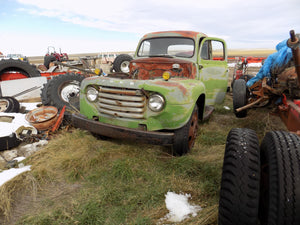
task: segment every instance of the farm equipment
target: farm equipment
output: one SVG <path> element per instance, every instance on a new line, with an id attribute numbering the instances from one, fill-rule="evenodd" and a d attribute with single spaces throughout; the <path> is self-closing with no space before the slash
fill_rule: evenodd
<path id="1" fill-rule="evenodd" d="M 300 63 L 299 44 L 299 34 L 295 35 L 294 31 L 290 32 L 291 37 L 288 41 L 278 44 L 279 51 L 269 56 L 266 60 L 266 62 L 260 70 L 256 77 L 252 78 L 247 82 L 240 80 L 235 82 L 233 88 L 233 100 L 234 110 L 237 117 L 245 117 L 247 114 L 247 108 L 264 106 L 270 103 L 272 103 L 276 109 L 276 111 L 280 116 L 290 131 L 295 132 L 300 131 L 300 71 L 299 67 Z"/>
<path id="2" fill-rule="evenodd" d="M 264 65 L 256 76 L 247 82 L 237 79 L 233 87 L 233 103 L 237 117 L 245 117 L 248 109 L 255 106 L 262 106 L 269 102 L 273 103 L 278 114 L 290 132 L 280 131 L 271 131 L 266 134 L 260 145 L 255 131 L 245 128 L 235 128 L 230 131 L 227 137 L 222 174 L 219 207 L 219 225 L 236 225 L 240 224 L 257 225 L 296 225 L 300 224 L 300 133 L 300 35 L 291 30 L 289 39 L 277 45 L 278 52 L 271 55 L 267 58 Z"/>
<path id="3" fill-rule="evenodd" d="M 248 64 L 251 62 L 262 62 L 263 58 L 251 57 L 238 57 L 237 62 L 234 68 L 231 85 L 232 88 L 234 83 L 234 82 L 239 79 L 242 79 L 246 81 L 246 82 L 255 76 L 247 73 L 248 71 Z"/>
<path id="4" fill-rule="evenodd" d="M 62 53 L 60 48 L 59 54 L 58 51 L 57 53 L 54 47 L 52 46 L 48 46 L 46 55 L 44 56 L 54 56 L 56 59 L 56 61 L 60 61 L 60 62 L 69 60 L 68 54 L 66 53 Z"/>

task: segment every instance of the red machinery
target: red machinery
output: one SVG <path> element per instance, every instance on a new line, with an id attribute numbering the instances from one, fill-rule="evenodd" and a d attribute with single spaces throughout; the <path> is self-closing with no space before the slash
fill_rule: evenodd
<path id="1" fill-rule="evenodd" d="M 44 56 L 49 56 L 51 55 L 55 57 L 57 61 L 67 61 L 69 58 L 67 53 L 61 53 L 61 48 L 59 53 L 54 50 L 56 49 L 52 46 L 48 46 L 46 55 Z"/>

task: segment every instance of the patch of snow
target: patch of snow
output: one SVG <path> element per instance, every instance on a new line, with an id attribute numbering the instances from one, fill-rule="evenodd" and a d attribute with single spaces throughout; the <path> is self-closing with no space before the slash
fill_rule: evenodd
<path id="1" fill-rule="evenodd" d="M 26 166 L 19 168 L 12 168 L 8 170 L 3 170 L 5 171 L 0 172 L 0 186 L 1 186 L 8 181 L 12 179 L 20 174 L 31 170 L 30 167 L 32 166 L 28 165 L 30 166 Z"/>
<path id="2" fill-rule="evenodd" d="M 20 106 L 25 108 L 26 110 L 30 111 L 36 108 L 38 108 L 38 105 L 42 104 L 40 103 L 42 102 L 38 102 L 30 103 L 29 103 L 24 102 L 20 103 Z"/>
<path id="3" fill-rule="evenodd" d="M 161 220 L 167 220 L 171 222 L 180 222 L 189 217 L 189 215 L 193 216 L 194 217 L 196 216 L 198 211 L 202 210 L 203 209 L 199 206 L 195 205 L 191 205 L 188 203 L 188 199 L 192 196 L 189 194 L 177 194 L 173 192 L 167 192 L 165 201 L 167 209 L 169 210 L 169 213 Z"/>
<path id="4" fill-rule="evenodd" d="M 10 116 L 14 117 L 13 121 L 11 123 L 5 122 L 0 122 L 0 128 L 1 126 L 0 133 L 0 137 L 8 136 L 12 133 L 16 131 L 19 127 L 23 126 L 27 127 L 31 127 L 31 125 L 29 123 L 25 118 L 26 114 L 16 113 L 0 113 L 0 117 L 3 116 Z"/>
<path id="5" fill-rule="evenodd" d="M 21 156 L 19 157 L 14 158 L 14 160 L 17 160 L 19 162 L 24 161 L 22 160 L 27 159 L 25 157 Z"/>

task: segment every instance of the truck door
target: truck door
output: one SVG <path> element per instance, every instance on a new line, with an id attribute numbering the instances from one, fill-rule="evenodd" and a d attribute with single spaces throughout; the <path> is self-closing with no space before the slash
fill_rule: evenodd
<path id="1" fill-rule="evenodd" d="M 200 43 L 200 47 L 198 55 L 199 75 L 199 79 L 205 84 L 206 90 L 206 104 L 210 105 L 219 104 L 223 102 L 227 90 L 228 82 L 227 52 L 226 43 L 222 39 L 214 38 L 204 38 Z"/>

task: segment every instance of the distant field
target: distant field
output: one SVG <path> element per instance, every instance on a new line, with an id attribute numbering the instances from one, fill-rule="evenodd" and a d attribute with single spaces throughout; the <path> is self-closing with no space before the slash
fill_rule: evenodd
<path id="1" fill-rule="evenodd" d="M 228 56 L 249 56 L 266 57 L 271 54 L 275 52 L 275 50 L 269 49 L 228 49 Z M 79 53 L 77 54 L 71 54 L 69 55 L 70 59 L 78 60 L 78 57 L 91 56 L 96 56 L 100 53 Z M 31 56 L 33 57 L 28 57 L 29 61 L 34 64 L 39 64 L 43 63 L 43 60 L 44 56 Z M 113 52 L 118 54 L 129 53 L 134 53 L 132 52 Z"/>
<path id="2" fill-rule="evenodd" d="M 262 57 L 266 57 L 271 54 L 275 52 L 275 50 L 271 49 L 229 49 L 228 51 L 228 55 L 231 56 L 253 56 Z"/>

